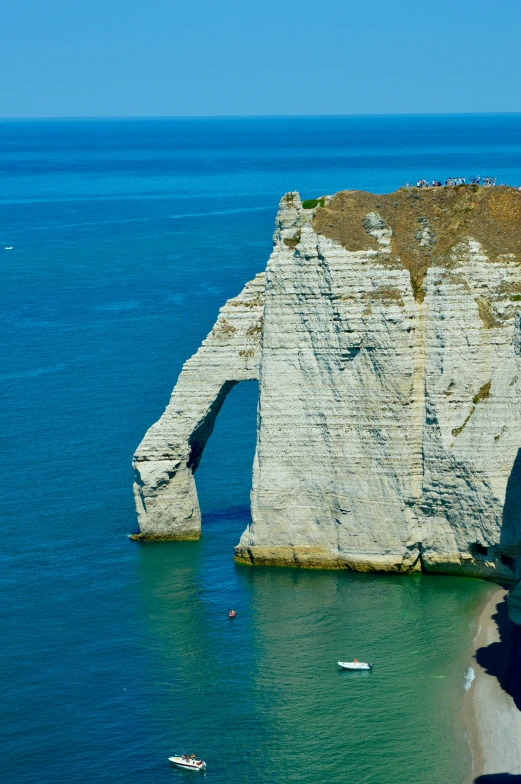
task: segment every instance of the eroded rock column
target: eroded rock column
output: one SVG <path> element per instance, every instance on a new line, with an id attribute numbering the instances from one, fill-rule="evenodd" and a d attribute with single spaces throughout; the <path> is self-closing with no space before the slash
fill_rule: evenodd
<path id="1" fill-rule="evenodd" d="M 248 283 L 238 297 L 229 300 L 220 311 L 216 324 L 195 355 L 185 363 L 166 409 L 161 417 L 146 433 L 134 456 L 133 466 L 135 473 L 134 493 L 140 531 L 134 538 L 143 539 L 194 539 L 200 536 L 201 518 L 194 476 L 217 415 L 230 389 L 239 381 L 259 378 L 260 348 L 264 302 L 264 272 Z"/>
<path id="2" fill-rule="evenodd" d="M 415 347 L 418 341 L 418 309 L 412 293 L 409 273 L 390 251 L 390 230 L 376 213 L 370 213 L 361 228 L 366 249 L 347 251 L 337 242 L 315 233 L 297 197 L 289 205 L 283 201 L 277 219 L 274 251 L 268 265 L 259 412 L 259 429 L 252 490 L 252 522 L 236 549 L 236 557 L 244 562 L 405 572 L 419 565 L 418 540 L 408 534 L 416 519 L 410 508 L 417 458 L 423 422 L 415 407 Z"/>

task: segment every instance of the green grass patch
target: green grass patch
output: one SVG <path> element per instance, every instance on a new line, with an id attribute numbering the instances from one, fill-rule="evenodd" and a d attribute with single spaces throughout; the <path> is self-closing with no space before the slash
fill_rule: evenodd
<path id="1" fill-rule="evenodd" d="M 325 203 L 325 198 L 318 199 L 310 199 L 302 201 L 302 207 L 305 209 L 313 209 L 317 207 L 324 207 Z"/>

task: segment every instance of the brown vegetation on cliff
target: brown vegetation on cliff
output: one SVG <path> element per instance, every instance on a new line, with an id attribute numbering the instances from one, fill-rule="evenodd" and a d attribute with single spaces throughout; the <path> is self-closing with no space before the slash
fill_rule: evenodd
<path id="1" fill-rule="evenodd" d="M 392 249 L 394 260 L 397 256 L 410 273 L 415 296 L 420 301 L 423 297 L 422 284 L 427 269 L 436 262 L 436 257 L 447 254 L 459 242 L 470 235 L 480 243 L 491 261 L 507 254 L 513 254 L 512 260 L 521 262 L 521 192 L 505 187 L 484 187 L 469 185 L 465 186 L 431 188 L 423 190 L 405 188 L 390 194 L 381 195 L 360 191 L 344 191 L 337 194 L 322 208 L 317 210 L 313 220 L 313 227 L 316 232 L 337 241 L 350 251 L 380 248 L 378 241 L 368 234 L 363 223 L 365 216 L 372 211 L 378 213 L 392 230 Z"/>

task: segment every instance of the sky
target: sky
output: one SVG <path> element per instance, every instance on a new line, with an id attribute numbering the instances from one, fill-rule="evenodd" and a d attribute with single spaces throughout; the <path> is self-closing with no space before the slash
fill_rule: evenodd
<path id="1" fill-rule="evenodd" d="M 521 0 L 435 0 L 371 0 L 366 2 L 347 0 L 184 0 L 0 0 L 2 43 L 0 50 L 0 117 L 93 117 L 365 114 L 483 112 L 521 112 Z"/>

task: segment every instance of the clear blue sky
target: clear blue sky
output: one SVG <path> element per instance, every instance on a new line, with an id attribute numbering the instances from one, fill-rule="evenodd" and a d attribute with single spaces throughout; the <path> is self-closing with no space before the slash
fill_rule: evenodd
<path id="1" fill-rule="evenodd" d="M 350 0 L 184 0 L 1 0 L 2 40 L 0 51 L 0 116 L 9 117 L 137 116 L 474 112 L 521 112 L 521 0 L 430 0 L 373 0 L 355 3 Z"/>

